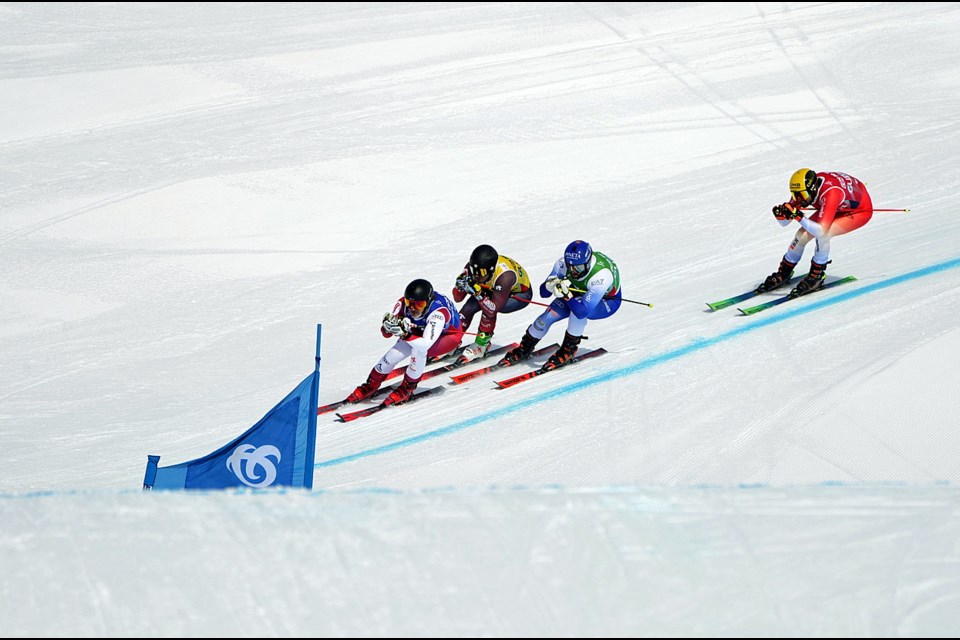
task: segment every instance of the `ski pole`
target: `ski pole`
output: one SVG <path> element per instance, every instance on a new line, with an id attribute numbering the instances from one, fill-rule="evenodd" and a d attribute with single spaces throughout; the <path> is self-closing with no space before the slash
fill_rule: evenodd
<path id="1" fill-rule="evenodd" d="M 653 304 L 644 302 L 636 301 L 624 298 L 620 298 L 621 301 L 626 302 L 643 305 L 653 309 Z M 571 291 L 575 291 L 579 293 L 586 293 L 586 291 L 578 288 L 570 287 L 569 290 Z M 602 299 L 616 299 L 615 296 L 604 295 Z"/>
<path id="2" fill-rule="evenodd" d="M 647 306 L 652 308 L 653 304 L 621 298 L 622 301 Z M 540 306 L 549 307 L 552 305 L 531 300 L 530 300 L 529 302 Z M 570 290 L 580 293 L 586 293 L 586 291 L 571 287 Z M 510 296 L 521 301 L 526 301 L 526 299 L 514 295 Z M 605 295 L 603 299 L 617 299 L 614 297 Z"/>
<path id="3" fill-rule="evenodd" d="M 540 305 L 538 306 L 550 307 L 550 304 L 535 301 L 531 299 L 529 300 L 516 295 L 511 295 L 512 298 L 525 302 L 529 302 L 531 304 Z"/>
<path id="4" fill-rule="evenodd" d="M 851 213 L 864 211 L 879 212 L 909 212 L 912 210 L 905 208 L 901 209 L 895 208 L 881 208 L 879 209 L 875 208 L 868 210 L 841 210 L 836 212 L 839 214 L 847 214 Z M 800 209 L 803 210 L 808 211 L 817 209 L 813 207 L 804 207 Z"/>
<path id="5" fill-rule="evenodd" d="M 521 297 L 517 295 L 511 294 L 510 297 L 518 300 L 545 307 L 551 306 L 548 304 L 526 299 Z M 492 288 L 488 285 L 476 285 L 483 289 L 489 290 Z M 478 302 L 482 299 L 478 292 L 473 294 Z"/>

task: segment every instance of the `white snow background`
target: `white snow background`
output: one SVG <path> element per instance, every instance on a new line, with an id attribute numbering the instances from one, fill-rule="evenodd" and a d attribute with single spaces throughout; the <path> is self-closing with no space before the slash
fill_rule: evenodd
<path id="1" fill-rule="evenodd" d="M 0 17 L 0 634 L 7 637 L 544 636 L 956 636 L 960 631 L 960 330 L 960 37 L 960 3 L 492 3 L 358 4 L 2 3 Z M 500 392 L 489 375 L 425 401 L 345 424 L 319 416 L 314 491 L 142 492 L 146 454 L 161 454 L 163 466 L 204 456 L 248 429 L 314 368 L 316 324 L 323 328 L 320 403 L 338 400 L 360 383 L 387 347 L 378 323 L 411 279 L 424 276 L 446 293 L 475 245 L 487 242 L 528 268 L 537 284 L 572 239 L 586 240 L 619 263 L 625 297 L 655 306 L 624 304 L 613 318 L 590 323 L 584 345 L 611 353 Z M 788 198 L 789 174 L 801 167 L 848 172 L 866 182 L 877 208 L 910 208 L 911 212 L 878 212 L 866 227 L 834 240 L 829 276 L 856 275 L 858 281 L 746 318 L 732 308 L 710 313 L 704 303 L 748 290 L 776 267 L 794 231 L 779 227 L 769 209 Z M 540 307 L 500 317 L 494 342 L 517 341 Z"/>

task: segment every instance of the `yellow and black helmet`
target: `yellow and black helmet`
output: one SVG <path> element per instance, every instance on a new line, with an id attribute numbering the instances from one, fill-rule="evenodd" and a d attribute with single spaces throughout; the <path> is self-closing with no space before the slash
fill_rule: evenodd
<path id="1" fill-rule="evenodd" d="M 794 200 L 802 206 L 806 206 L 810 204 L 815 200 L 819 186 L 819 180 L 815 171 L 808 168 L 801 168 L 793 173 L 790 179 L 789 188 L 793 196 Z"/>

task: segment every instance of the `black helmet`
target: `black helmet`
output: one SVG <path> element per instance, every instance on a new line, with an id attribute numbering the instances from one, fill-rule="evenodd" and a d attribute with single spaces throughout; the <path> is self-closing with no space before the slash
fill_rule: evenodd
<path id="1" fill-rule="evenodd" d="M 476 247 L 470 257 L 468 265 L 468 272 L 475 283 L 484 283 L 488 281 L 495 271 L 497 263 L 499 260 L 499 255 L 496 249 L 489 245 L 484 244 Z"/>
<path id="2" fill-rule="evenodd" d="M 431 283 L 424 279 L 415 279 L 408 284 L 404 292 L 404 303 L 407 308 L 415 318 L 421 317 L 433 300 L 435 295 L 433 287 Z"/>

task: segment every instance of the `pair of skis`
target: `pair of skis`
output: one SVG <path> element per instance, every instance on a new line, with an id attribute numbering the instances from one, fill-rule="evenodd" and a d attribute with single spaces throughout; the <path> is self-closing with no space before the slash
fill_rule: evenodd
<path id="1" fill-rule="evenodd" d="M 452 376 L 451 384 L 460 384 L 478 377 L 509 366 L 499 363 L 487 366 L 465 374 Z M 337 413 L 339 422 L 348 422 L 374 414 L 392 405 L 384 405 L 383 403 L 348 413 Z M 499 389 L 505 389 L 553 370 L 546 370 L 542 367 L 496 383 Z M 440 386 L 421 391 L 414 394 L 407 400 L 400 404 L 408 404 L 422 399 L 428 396 L 435 396 L 444 393 L 446 387 Z M 563 365 L 563 367 L 590 358 L 606 354 L 605 348 L 596 349 L 580 352 Z M 531 353 L 531 358 L 549 353 L 558 348 L 558 344 L 554 343 Z M 436 375 L 463 365 L 463 363 L 454 363 L 428 372 Z M 518 343 L 488 352 L 484 358 L 494 355 L 500 351 L 511 348 Z M 333 403 L 340 406 L 344 401 Z"/>
<path id="2" fill-rule="evenodd" d="M 502 381 L 497 381 L 496 383 L 500 389 L 505 389 L 548 372 L 556 370 L 587 359 L 603 355 L 608 352 L 603 348 L 598 348 L 579 353 L 570 359 L 560 367 L 553 369 L 545 369 L 542 367 Z"/>
<path id="3" fill-rule="evenodd" d="M 754 306 L 738 308 L 742 315 L 752 315 L 815 292 L 858 280 L 853 276 L 847 276 L 839 279 L 826 282 L 816 289 L 803 296 L 792 296 L 788 294 Z M 744 301 L 759 295 L 755 290 L 714 302 L 708 302 L 707 306 L 714 311 L 722 309 Z M 789 281 L 789 285 L 794 285 L 804 278 L 805 274 L 793 278 Z"/>
<path id="4" fill-rule="evenodd" d="M 421 381 L 449 372 L 466 365 L 469 362 L 459 362 L 454 358 L 454 362 L 426 371 L 421 375 Z M 317 411 L 318 415 L 333 411 L 349 403 L 345 399 L 320 406 Z M 396 388 L 400 383 L 382 386 L 370 396 L 371 399 L 385 395 Z M 515 342 L 488 351 L 484 358 L 503 353 L 519 344 Z M 407 366 L 403 366 L 394 369 L 384 380 L 395 378 L 405 373 Z M 450 358 L 458 357 L 460 349 L 457 349 L 449 356 L 434 362 L 444 361 Z"/>
<path id="5" fill-rule="evenodd" d="M 505 389 L 553 370 L 541 367 L 507 379 L 494 382 L 499 389 Z M 477 377 L 487 374 L 507 366 L 498 363 L 468 373 L 452 376 L 451 384 L 462 384 Z M 606 350 L 602 348 L 580 351 L 563 365 L 562 367 L 590 358 L 605 354 Z M 556 343 L 533 351 L 528 359 L 547 354 L 556 350 L 559 345 Z"/>
<path id="6" fill-rule="evenodd" d="M 421 377 L 421 381 L 452 371 L 465 365 L 499 355 L 517 346 L 520 343 L 514 342 L 509 344 L 489 350 L 483 357 L 469 362 L 463 362 L 456 358 L 453 362 L 424 372 Z M 376 413 L 391 405 L 382 403 L 348 413 L 336 413 L 339 422 L 347 422 Z M 399 404 L 408 404 L 429 395 L 437 395 L 443 392 L 444 387 L 436 387 L 414 393 L 409 399 Z M 329 412 L 347 404 L 346 399 L 318 407 L 318 414 Z M 399 383 L 379 388 L 370 398 L 376 398 L 388 393 L 397 387 Z M 394 369 L 387 377 L 388 379 L 402 375 L 406 371 L 407 366 Z M 449 357 L 458 357 L 463 349 L 457 349 Z M 441 361 L 447 359 L 441 357 Z"/>
<path id="7" fill-rule="evenodd" d="M 498 363 L 483 367 L 473 371 L 457 375 L 451 376 L 451 384 L 457 385 L 462 384 L 477 377 L 487 374 L 510 365 L 506 364 L 502 365 Z M 560 346 L 556 343 L 543 347 L 532 352 L 528 359 L 551 353 Z"/>

